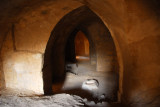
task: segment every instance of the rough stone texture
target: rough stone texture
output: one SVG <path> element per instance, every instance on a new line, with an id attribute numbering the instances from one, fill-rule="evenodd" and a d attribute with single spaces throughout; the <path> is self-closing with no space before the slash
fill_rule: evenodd
<path id="1" fill-rule="evenodd" d="M 4 89 L 5 88 L 5 84 L 4 73 L 2 67 L 2 61 L 0 56 L 0 89 Z"/>
<path id="2" fill-rule="evenodd" d="M 116 57 L 115 46 L 111 37 L 111 35 L 107 28 L 103 25 L 103 23 L 98 22 L 94 22 L 87 25 L 84 27 L 87 31 L 86 31 L 87 33 L 93 41 L 93 43 L 95 46 L 95 50 L 97 62 L 97 71 L 108 72 L 113 72 L 115 69 L 115 65 L 117 64 L 116 61 L 117 63 Z"/>
<path id="3" fill-rule="evenodd" d="M 15 88 L 31 90 L 36 92 L 37 93 L 43 93 L 43 86 L 41 70 L 42 70 L 42 53 L 44 53 L 47 42 L 49 38 L 50 34 L 54 27 L 63 16 L 75 8 L 83 4 L 75 1 L 70 2 L 68 0 L 58 1 L 50 1 L 46 2 L 39 0 L 33 1 L 35 2 L 30 2 L 25 0 L 21 1 L 17 0 L 15 2 L 9 1 L 10 2 L 4 1 L 2 2 L 7 5 L 5 6 L 1 6 L 0 12 L 4 10 L 1 15 L 4 16 L 0 18 L 0 20 L 1 26 L 3 23 L 3 27 L 1 27 L 2 32 L 0 34 L 0 42 L 0 49 L 2 48 L 1 47 L 7 32 L 10 28 L 9 37 L 7 37 L 2 49 L 2 58 L 3 62 L 4 63 L 0 62 L 2 66 L 0 70 L 0 75 L 1 79 L 0 83 L 0 87 L 4 88 L 5 84 L 7 88 Z M 13 23 L 14 26 L 10 27 L 6 26 L 8 25 L 13 25 L 9 23 Z M 5 75 L 4 77 L 3 72 L 4 70 Z M 13 8 L 14 12 L 11 12 Z"/>
<path id="4" fill-rule="evenodd" d="M 85 6 L 81 6 L 68 14 L 57 24 L 52 33 L 48 42 L 45 53 L 44 58 L 44 65 L 43 69 L 44 81 L 44 86 L 47 93 L 51 91 L 48 91 L 49 87 L 52 83 L 52 77 L 56 79 L 55 80 L 59 81 L 60 80 L 65 80 L 65 74 L 64 70 L 65 62 L 65 48 L 68 40 L 72 39 L 70 37 L 72 33 L 81 30 L 85 33 L 90 43 L 91 46 L 95 48 L 95 52 L 97 56 L 97 61 L 96 68 L 97 66 L 97 71 L 108 72 L 114 72 L 114 68 L 115 66 L 114 62 L 118 61 L 113 58 L 116 57 L 115 48 L 113 41 L 111 37 L 110 33 L 103 23 L 90 9 Z M 89 19 L 92 18 L 92 20 Z"/>
<path id="5" fill-rule="evenodd" d="M 20 15 L 20 19 L 18 21 L 15 25 L 15 41 L 16 49 L 19 50 L 26 50 L 35 52 L 39 52 L 44 53 L 47 42 L 54 27 L 63 16 L 72 10 L 82 5 L 83 4 L 74 1 L 66 0 L 62 0 L 60 1 L 56 0 L 52 2 L 45 2 L 42 6 L 41 4 L 38 8 L 28 9 L 27 11 L 27 9 Z"/>
<path id="6" fill-rule="evenodd" d="M 38 53 L 31 53 L 27 51 L 25 53 L 25 51 L 23 52 L 14 50 L 14 42 L 13 37 L 11 31 L 7 34 L 7 35 L 5 40 L 3 46 L 1 53 L 2 57 L 3 65 L 4 76 L 5 80 L 6 88 L 13 88 L 25 90 L 31 90 L 38 94 L 42 94 L 43 92 L 43 86 L 41 68 L 42 70 L 42 55 Z"/>
<path id="7" fill-rule="evenodd" d="M 98 14 L 98 15 L 103 21 L 108 28 L 111 33 L 113 39 L 116 46 L 116 50 L 118 58 L 119 66 L 119 95 L 121 99 L 121 95 L 123 92 L 123 87 L 122 89 L 123 83 L 123 73 L 125 69 L 126 68 L 130 66 L 126 65 L 124 65 L 128 63 L 129 57 L 126 43 L 125 32 L 126 13 L 125 12 L 125 2 L 122 0 L 115 1 L 113 0 L 112 1 L 106 0 L 102 0 L 101 2 L 94 0 L 87 0 L 86 2 L 88 7 L 90 8 L 95 12 Z"/>
<path id="8" fill-rule="evenodd" d="M 59 20 L 67 13 L 76 8 L 80 6 L 84 3 L 101 18 L 110 31 L 114 41 L 116 48 L 120 70 L 119 88 L 120 98 L 123 98 L 126 102 L 134 107 L 138 107 L 142 106 L 149 107 L 159 107 L 160 104 L 157 102 L 160 102 L 159 97 L 160 70 L 160 59 L 159 55 L 160 51 L 159 47 L 160 35 L 159 4 L 159 0 L 79 0 L 75 1 L 69 0 L 58 0 L 42 2 L 35 2 L 40 0 L 35 0 L 32 5 L 27 6 L 28 2 L 25 0 L 16 0 L 16 2 L 10 1 L 9 4 L 6 0 L 1 3 L 1 12 L 0 25 L 8 25 L 10 23 L 15 23 L 15 45 L 17 50 L 19 50 L 44 53 L 45 48 L 48 39 L 52 30 Z M 8 52 L 4 54 L 8 57 L 14 56 L 21 57 L 28 52 L 23 52 L 11 54 L 7 54 Z M 5 34 L 1 28 L 0 42 L 3 39 Z M 5 26 L 5 32 L 8 26 Z M 4 60 L 6 57 L 2 57 L 4 61 L 8 60 Z M 18 18 L 14 17 L 19 14 Z M 30 52 L 28 56 L 32 56 Z M 79 4 L 77 1 L 81 2 Z M 11 7 L 16 7 L 14 9 Z"/>
<path id="9" fill-rule="evenodd" d="M 124 2 L 119 0 L 119 2 L 115 3 L 115 1 L 105 1 L 105 0 L 101 2 L 92 0 L 93 1 L 87 1 L 89 2 L 89 6 L 99 14 L 106 23 L 108 26 L 111 32 L 115 42 L 117 50 L 119 62 L 121 62 L 120 65 L 120 90 L 123 94 L 125 98 L 126 102 L 134 103 L 133 107 L 138 106 L 142 106 L 144 103 L 144 105 L 149 107 L 153 106 L 158 107 L 160 104 L 156 103 L 159 98 L 159 94 L 158 90 L 159 84 L 159 61 L 158 61 L 160 57 L 158 55 L 160 50 L 158 41 L 160 40 L 159 37 L 159 22 L 158 17 L 159 17 L 155 10 L 159 9 L 151 2 L 151 4 L 144 0 L 140 1 L 136 0 L 127 0 L 126 4 L 128 5 L 126 6 L 123 5 Z M 151 92 L 146 96 L 148 97 L 143 97 L 149 92 L 147 91 L 152 90 L 154 87 L 157 91 L 156 95 L 155 92 Z M 126 12 L 122 9 L 127 9 L 126 13 L 123 12 Z M 122 64 L 121 59 L 124 59 Z M 134 100 L 139 99 L 138 102 Z M 119 7 L 119 8 L 115 8 L 115 6 Z M 124 6 L 124 7 L 120 8 L 122 6 Z M 143 92 L 143 94 L 139 93 Z M 109 10 L 114 9 L 111 11 Z M 126 45 L 131 44 L 128 46 Z M 103 5 L 100 4 L 102 3 Z M 124 76 L 123 74 L 124 71 Z M 123 67 L 122 66 L 123 63 Z M 122 83 L 123 80 L 123 84 Z"/>
<path id="10" fill-rule="evenodd" d="M 124 106 L 118 103 L 112 103 L 112 104 L 105 102 L 97 103 L 97 104 L 93 101 L 89 101 L 86 99 L 84 99 L 80 97 L 75 95 L 65 94 L 55 94 L 57 95 L 47 96 L 40 96 L 26 97 L 12 96 L 8 96 L 4 95 L 0 97 L 1 107 L 22 107 L 20 106 L 27 107 L 121 107 L 119 106 L 124 107 Z"/>
<path id="11" fill-rule="evenodd" d="M 32 97 L 27 97 L 11 96 L 5 96 L 5 95 L 0 97 L 1 107 L 19 107 L 23 106 L 24 107 L 29 107 L 27 106 L 32 107 L 72 107 L 72 106 L 76 107 L 80 107 L 84 106 L 84 103 L 82 98 L 74 95 L 73 97 L 73 95 L 65 94 L 56 94 L 58 95 L 46 96 L 40 97 L 36 96 Z"/>
<path id="12" fill-rule="evenodd" d="M 2 49 L 4 40 L 6 35 L 7 35 L 7 34 L 9 30 L 7 29 L 11 29 L 10 28 L 9 24 L 8 26 L 6 25 L 0 25 L 0 29 L 2 30 L 0 33 L 0 51 Z M 4 89 L 5 87 L 5 80 L 4 76 L 3 65 L 2 61 L 1 52 L 0 53 L 0 89 Z M 7 26 L 7 27 L 6 28 L 6 26 Z"/>
<path id="13" fill-rule="evenodd" d="M 128 46 L 130 52 L 131 58 L 130 57 L 131 63 L 130 68 L 128 69 L 130 72 L 125 71 L 124 78 L 124 85 L 123 83 L 124 91 L 124 95 L 126 98 L 127 102 L 130 102 L 133 107 L 139 107 L 143 106 L 148 107 L 156 107 L 160 106 L 159 100 L 160 98 L 160 92 L 158 91 L 160 86 L 160 71 L 160 66 L 159 68 L 160 60 L 160 56 L 159 58 L 160 50 L 159 44 L 160 38 L 160 34 L 159 29 L 160 31 L 160 26 L 158 18 L 153 10 L 154 8 L 149 9 L 152 4 L 148 4 L 148 2 L 140 1 L 142 2 L 132 0 L 127 2 L 128 3 L 127 7 L 128 11 L 127 26 L 127 31 L 126 31 Z M 133 76 L 128 76 L 131 75 Z"/>

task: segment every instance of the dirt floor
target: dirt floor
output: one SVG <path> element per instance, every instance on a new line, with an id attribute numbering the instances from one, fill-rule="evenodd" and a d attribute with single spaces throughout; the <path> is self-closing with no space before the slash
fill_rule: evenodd
<path id="1" fill-rule="evenodd" d="M 30 97 L 11 95 L 1 95 L 0 98 L 0 107 L 124 107 L 119 104 L 117 103 L 111 103 L 111 104 L 106 102 L 96 103 L 93 101 L 88 101 L 87 99 L 83 99 L 80 97 L 75 95 L 71 95 L 63 93 L 64 94 L 58 94 L 50 96 L 30 96 Z"/>
<path id="2" fill-rule="evenodd" d="M 66 79 L 63 85 L 59 84 L 53 84 L 53 90 L 56 94 L 49 96 L 43 96 L 34 95 L 34 91 L 29 93 L 24 90 L 23 91 L 24 93 L 28 93 L 28 95 L 22 93 L 21 94 L 22 90 L 16 90 L 10 89 L 1 91 L 0 94 L 0 107 L 124 107 L 118 103 L 114 103 L 117 101 L 117 90 L 118 92 L 117 86 L 117 75 L 116 75 L 112 73 L 96 72 L 96 68 L 95 65 L 91 65 L 89 61 L 83 60 L 82 60 L 78 62 L 78 70 L 76 74 L 69 72 L 66 73 Z"/>
<path id="3" fill-rule="evenodd" d="M 62 86 L 61 90 L 55 88 L 57 84 L 53 84 L 53 89 L 55 93 L 65 93 L 77 95 L 83 97 L 81 98 L 85 98 L 96 101 L 105 101 L 112 102 L 117 100 L 118 84 L 118 76 L 114 73 L 97 72 L 96 69 L 95 65 L 91 65 L 89 61 L 83 60 L 82 60 L 78 62 L 78 70 L 77 74 L 71 73 L 72 72 L 67 72 L 66 77 L 66 79 L 63 85 Z M 83 86 L 84 84 L 84 82 L 88 81 L 88 83 L 90 79 L 91 80 L 95 81 L 95 83 L 91 83 L 90 85 Z"/>
<path id="4" fill-rule="evenodd" d="M 60 94 L 61 93 L 66 93 L 71 95 L 75 95 L 80 96 L 83 100 L 84 98 L 84 103 L 88 105 L 88 104 L 94 106 L 91 104 L 95 104 L 95 107 L 104 106 L 104 107 L 109 106 L 108 103 L 112 103 L 117 101 L 118 81 L 118 75 L 114 73 L 97 72 L 96 69 L 96 65 L 91 65 L 89 61 L 90 60 L 78 60 L 77 65 L 78 63 L 78 71 L 75 73 L 74 71 L 70 72 L 67 72 L 66 77 L 66 79 L 63 85 L 61 84 L 53 84 L 53 89 L 54 93 Z M 88 86 L 83 87 L 84 82 L 88 81 L 89 80 L 94 80 L 97 82 L 90 85 L 86 85 Z"/>

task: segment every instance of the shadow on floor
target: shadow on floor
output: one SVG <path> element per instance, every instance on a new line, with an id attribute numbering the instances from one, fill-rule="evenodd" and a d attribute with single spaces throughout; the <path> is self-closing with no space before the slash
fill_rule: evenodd
<path id="1" fill-rule="evenodd" d="M 96 94 L 86 90 L 84 90 L 80 88 L 75 88 L 73 89 L 61 90 L 58 92 L 53 93 L 55 94 L 66 93 L 72 95 L 76 95 L 82 97 L 84 100 L 85 98 L 89 101 L 94 101 L 96 103 L 105 101 L 106 102 L 114 102 L 108 98 L 100 98 L 100 96 L 96 95 L 94 95 Z"/>

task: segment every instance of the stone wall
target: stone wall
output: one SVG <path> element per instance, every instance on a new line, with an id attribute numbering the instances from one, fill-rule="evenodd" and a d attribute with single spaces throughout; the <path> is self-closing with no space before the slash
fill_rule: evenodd
<path id="1" fill-rule="evenodd" d="M 3 46 L 1 50 L 2 66 L 0 71 L 1 81 L 1 87 L 5 87 L 2 85 L 6 85 L 6 88 L 19 89 L 26 92 L 25 90 L 32 91 L 36 93 L 37 94 L 43 94 L 43 81 L 42 74 L 43 60 L 43 56 L 50 34 L 54 27 L 63 16 L 75 8 L 76 8 L 82 4 L 74 1 L 69 2 L 66 0 L 64 0 L 62 5 L 62 1 L 42 2 L 36 2 L 37 4 L 33 6 L 34 3 L 27 3 L 24 7 L 18 6 L 14 9 L 14 3 L 10 3 L 13 4 L 10 8 L 14 10 L 12 11 L 17 11 L 17 8 L 21 9 L 21 10 L 20 14 L 19 12 L 11 13 L 12 19 L 8 16 L 8 23 L 6 20 L 6 23 L 2 17 L 0 21 L 6 24 L 11 23 L 9 28 L 5 27 L 8 31 L 8 33 L 2 31 L 1 35 L 3 35 L 1 37 L 4 37 L 4 33 L 5 34 L 5 38 L 6 39 L 2 38 L 1 41 L 3 41 Z M 23 4 L 24 3 L 18 1 L 17 3 Z M 3 72 L 1 71 L 4 71 L 4 75 L 3 77 Z M 16 15 L 17 16 L 12 16 L 12 15 Z M 4 13 L 4 17 L 6 17 L 5 15 Z"/>
<path id="2" fill-rule="evenodd" d="M 160 106 L 160 91 L 159 93 L 160 85 L 160 71 L 160 55 L 159 57 L 160 51 L 160 22 L 158 13 L 156 13 L 159 9 L 160 8 L 156 6 L 158 2 L 154 1 L 153 2 L 147 1 L 129 0 L 131 1 L 127 1 L 127 7 L 128 13 L 127 24 L 126 28 L 127 42 L 129 50 L 131 56 L 130 61 L 131 59 L 131 64 L 130 69 L 127 70 L 131 72 L 125 72 L 124 75 L 124 86 L 123 84 L 125 95 L 127 102 L 130 102 L 132 107 L 136 106 L 140 107 L 142 106 L 149 107 Z"/>
<path id="3" fill-rule="evenodd" d="M 117 59 L 116 59 L 117 57 L 115 48 L 115 44 L 114 44 L 113 40 L 109 31 L 102 22 L 98 21 L 93 21 L 93 22 L 82 24 L 82 26 L 81 26 L 84 31 L 85 28 L 85 32 L 89 38 L 91 38 L 93 44 L 92 44 L 93 46 L 90 47 L 93 47 L 94 46 L 95 50 L 95 52 L 92 52 L 96 54 L 96 70 L 102 72 L 113 72 L 117 69 L 114 67 L 118 67 L 116 65 Z"/>
<path id="4" fill-rule="evenodd" d="M 45 82 L 48 88 L 46 89 L 50 89 L 49 86 L 51 86 L 52 78 L 52 77 L 57 81 L 64 80 L 65 74 L 65 68 L 64 70 L 65 64 L 65 50 L 68 39 L 71 43 L 73 43 L 69 40 L 75 40 L 69 37 L 75 36 L 78 31 L 82 31 L 87 37 L 90 43 L 90 47 L 94 47 L 96 55 L 96 59 L 97 63 L 96 62 L 97 71 L 108 72 L 114 72 L 114 64 L 117 60 L 113 58 L 116 57 L 115 47 L 109 31 L 105 26 L 98 16 L 87 7 L 86 6 L 82 6 L 78 8 L 72 11 L 63 17 L 56 26 L 53 30 L 47 45 L 44 57 L 44 67 L 43 72 L 45 76 L 46 79 L 43 80 L 47 82 Z M 73 35 L 73 32 L 75 32 L 75 35 Z M 47 78 L 51 78 L 49 81 Z M 51 91 L 47 91 L 45 92 L 49 92 Z"/>
<path id="5" fill-rule="evenodd" d="M 36 80 L 36 83 L 33 83 L 33 77 L 29 73 L 37 73 L 38 76 L 41 77 L 42 56 L 44 53 L 48 39 L 49 39 L 50 33 L 55 26 L 62 17 L 74 9 L 79 7 L 85 4 L 101 18 L 109 30 L 111 34 L 114 41 L 118 58 L 119 68 L 119 75 L 120 73 L 119 82 L 119 98 L 123 98 L 120 100 L 131 106 L 135 107 L 139 107 L 143 106 L 148 107 L 158 107 L 160 100 L 159 86 L 160 80 L 160 66 L 160 56 L 159 58 L 160 50 L 160 45 L 159 43 L 160 39 L 159 34 L 160 36 L 159 4 L 158 0 L 151 0 L 153 1 L 145 0 L 102 0 L 61 0 L 47 1 L 35 2 L 39 0 L 35 0 L 33 4 L 32 3 L 24 2 L 24 4 L 18 0 L 17 4 L 12 2 L 13 5 L 6 4 L 7 7 L 11 7 L 5 9 L 5 5 L 1 5 L 1 12 L 2 16 L 0 20 L 1 28 L 0 41 L 3 41 L 9 28 L 8 25 L 15 24 L 14 33 L 13 33 L 11 29 L 9 33 L 8 32 L 3 46 L 1 55 L 3 61 L 1 71 L 4 71 L 4 77 L 8 77 L 12 80 L 5 79 L 7 87 L 27 87 L 26 89 L 37 91 L 37 88 L 28 88 L 34 84 L 38 84 L 39 80 Z M 32 65 L 31 60 L 39 65 L 39 67 L 35 69 Z M 19 62 L 24 62 L 23 65 L 25 69 L 19 67 Z M 28 80 L 24 78 L 25 74 L 32 79 Z M 27 82 L 26 86 L 22 86 L 26 80 Z M 18 66 L 18 70 L 14 69 L 15 66 Z M 0 83 L 5 83 L 2 78 Z M 1 72 L 0 76 L 3 76 L 3 72 Z M 42 92 L 40 87 L 38 92 Z M 21 59 L 25 58 L 25 62 Z M 25 72 L 24 76 L 21 72 Z M 14 39 L 11 37 L 14 35 Z M 16 80 L 19 78 L 21 80 Z"/>

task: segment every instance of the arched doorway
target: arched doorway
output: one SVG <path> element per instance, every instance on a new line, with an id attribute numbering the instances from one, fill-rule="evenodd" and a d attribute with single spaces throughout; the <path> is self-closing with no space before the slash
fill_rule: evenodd
<path id="1" fill-rule="evenodd" d="M 65 67 L 66 71 L 72 72 L 73 73 L 77 75 L 81 75 L 85 73 L 83 72 L 88 72 L 88 73 L 92 71 L 96 71 L 96 66 L 93 66 L 96 64 L 92 64 L 91 60 L 92 58 L 90 54 L 91 46 L 93 49 L 93 44 L 91 42 L 92 40 L 88 38 L 87 37 L 81 30 L 77 30 L 77 28 L 70 36 L 67 41 L 67 43 L 65 49 Z M 76 31 L 78 32 L 75 32 Z M 93 51 L 92 52 L 93 54 Z"/>
<path id="2" fill-rule="evenodd" d="M 109 31 L 100 18 L 87 7 L 83 6 L 79 8 L 74 10 L 63 17 L 53 30 L 47 45 L 44 57 L 43 75 L 44 85 L 44 90 L 45 94 L 50 94 L 56 92 L 56 91 L 69 93 L 76 94 L 79 92 L 79 88 L 81 92 L 80 96 L 86 95 L 90 95 L 90 97 L 96 96 L 95 99 L 97 99 L 103 95 L 104 97 L 103 101 L 104 100 L 116 101 L 117 99 L 118 85 L 118 64 L 115 46 L 113 40 Z M 83 81 L 78 82 L 78 86 L 73 85 L 69 90 L 64 90 L 65 85 L 68 78 L 66 71 L 66 60 L 71 62 L 76 63 L 76 60 L 75 45 L 73 42 L 77 33 L 77 32 L 81 31 L 85 34 L 88 39 L 90 48 L 89 46 L 90 65 L 95 67 L 96 69 L 94 71 L 84 75 L 78 75 L 76 74 L 70 78 L 69 79 L 73 81 L 74 80 L 75 81 L 77 77 L 78 78 Z M 83 83 L 89 84 L 92 83 L 97 87 L 97 90 L 91 91 L 89 91 L 83 88 Z M 68 83 L 71 84 L 75 84 L 72 82 Z"/>
<path id="3" fill-rule="evenodd" d="M 83 56 L 86 57 L 86 60 L 88 56 L 89 58 L 89 42 L 87 38 L 83 32 L 82 31 L 78 31 L 75 38 L 74 43 L 75 41 L 75 48 L 76 58 L 79 59 L 77 58 L 81 59 L 82 58 L 83 60 Z"/>

